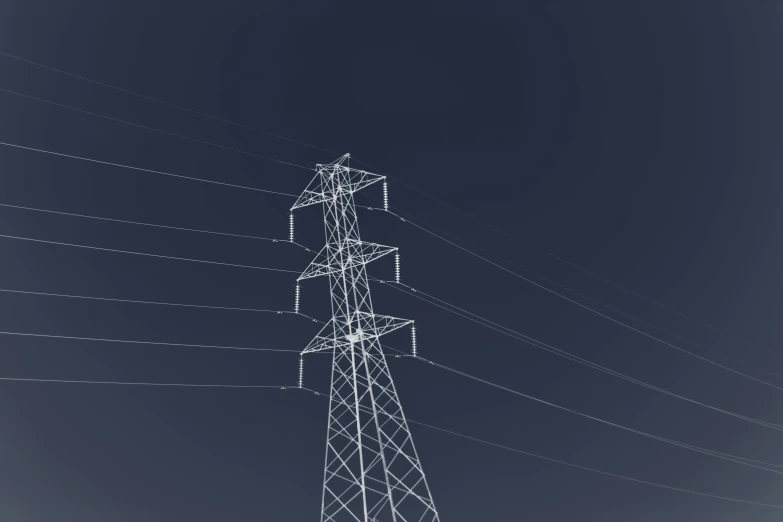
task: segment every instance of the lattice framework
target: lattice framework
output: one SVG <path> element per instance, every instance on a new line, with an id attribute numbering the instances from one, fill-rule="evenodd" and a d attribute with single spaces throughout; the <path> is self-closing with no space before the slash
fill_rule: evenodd
<path id="1" fill-rule="evenodd" d="M 332 372 L 323 489 L 321 522 L 440 522 L 379 338 L 383 335 L 413 323 L 409 320 L 374 314 L 366 264 L 390 253 L 395 252 L 396 270 L 399 274 L 399 258 L 396 248 L 361 241 L 354 198 L 356 192 L 380 181 L 384 183 L 384 207 L 388 205 L 388 192 L 384 176 L 350 168 L 348 153 L 332 163 L 316 166 L 316 175 L 290 210 L 318 204 L 323 206 L 326 244 L 299 278 L 297 282 L 314 277 L 328 276 L 331 298 L 332 318 L 301 353 L 332 350 Z"/>

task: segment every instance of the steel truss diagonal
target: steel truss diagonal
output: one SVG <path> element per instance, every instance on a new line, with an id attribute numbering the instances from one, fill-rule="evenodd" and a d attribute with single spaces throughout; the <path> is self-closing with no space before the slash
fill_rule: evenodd
<path id="1" fill-rule="evenodd" d="M 379 340 L 380 336 L 413 323 L 413 321 L 374 314 L 366 269 L 368 263 L 398 249 L 361 241 L 353 194 L 385 177 L 350 168 L 347 153 L 332 164 L 316 166 L 317 174 L 291 210 L 320 203 L 323 207 L 327 243 L 297 281 L 324 275 L 328 277 L 331 296 L 332 318 L 301 353 L 329 350 L 333 351 L 331 384 L 321 516 L 320 522 L 439 522 L 439 518 Z"/>

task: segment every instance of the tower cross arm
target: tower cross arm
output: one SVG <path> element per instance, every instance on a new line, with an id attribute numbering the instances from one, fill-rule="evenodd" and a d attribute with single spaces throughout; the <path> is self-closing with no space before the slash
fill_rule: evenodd
<path id="1" fill-rule="evenodd" d="M 370 185 L 385 179 L 385 176 L 380 175 L 360 170 L 348 169 L 350 182 L 349 183 L 349 190 L 353 193 L 363 189 Z"/>
<path id="2" fill-rule="evenodd" d="M 327 201 L 323 192 L 318 192 L 311 190 L 305 190 L 299 197 L 295 203 L 291 208 L 292 211 L 301 208 L 312 205 L 318 204 Z"/>
<path id="3" fill-rule="evenodd" d="M 345 165 L 349 156 L 346 154 L 335 162 L 330 164 L 319 164 L 315 166 L 317 173 L 290 209 L 293 210 L 312 205 L 334 201 L 346 194 L 352 194 L 377 182 L 385 180 L 385 176 L 372 173 L 363 170 L 353 169 Z"/>
<path id="4" fill-rule="evenodd" d="M 324 275 L 335 274 L 358 266 L 367 264 L 388 254 L 397 251 L 397 247 L 388 246 L 354 240 L 347 240 L 342 244 L 329 243 L 318 253 L 298 279 L 299 281 Z M 342 249 L 346 250 L 346 255 L 340 256 L 334 255 Z"/>
<path id="5" fill-rule="evenodd" d="M 301 353 L 304 354 L 328 350 L 335 347 L 340 348 L 363 341 L 377 338 L 403 327 L 413 324 L 413 320 L 363 312 L 357 312 L 350 318 L 343 316 L 339 316 L 329 321 L 313 339 Z M 357 325 L 348 329 L 344 325 Z"/>

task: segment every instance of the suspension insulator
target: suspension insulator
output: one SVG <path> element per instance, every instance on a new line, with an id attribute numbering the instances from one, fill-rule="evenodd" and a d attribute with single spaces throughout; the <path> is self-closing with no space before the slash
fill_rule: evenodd
<path id="1" fill-rule="evenodd" d="M 388 197 L 388 185 L 386 181 L 384 179 L 383 186 L 383 202 L 384 210 L 387 211 L 389 210 Z"/>
<path id="2" fill-rule="evenodd" d="M 398 252 L 396 252 L 395 255 L 395 281 L 396 283 L 400 283 L 400 257 Z"/>
<path id="3" fill-rule="evenodd" d="M 416 329 L 415 325 L 412 325 L 411 331 L 412 345 L 412 355 L 417 358 L 417 346 Z"/>
<path id="4" fill-rule="evenodd" d="M 300 309 L 300 286 L 298 282 L 295 288 L 295 296 L 294 311 L 295 313 L 299 313 Z"/>
<path id="5" fill-rule="evenodd" d="M 298 388 L 302 388 L 303 386 L 303 368 L 304 364 L 303 357 L 300 356 L 299 365 Z"/>
<path id="6" fill-rule="evenodd" d="M 289 241 L 292 242 L 294 241 L 294 216 L 292 212 L 289 216 Z"/>

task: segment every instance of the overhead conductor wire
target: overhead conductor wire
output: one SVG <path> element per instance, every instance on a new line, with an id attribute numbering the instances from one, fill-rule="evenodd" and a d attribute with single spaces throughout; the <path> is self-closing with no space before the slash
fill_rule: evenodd
<path id="1" fill-rule="evenodd" d="M 783 387 L 778 386 L 769 382 L 752 376 L 685 349 L 608 315 L 566 296 L 489 259 L 466 248 L 430 230 L 389 211 L 392 215 L 431 235 L 500 269 L 541 289 L 621 326 L 627 329 L 640 334 L 661 344 L 668 346 L 702 361 L 763 385 L 783 391 Z"/>
<path id="2" fill-rule="evenodd" d="M 725 496 L 701 492 L 634 478 L 568 462 L 528 452 L 488 441 L 442 428 L 407 418 L 405 420 L 410 423 L 423 426 L 440 432 L 492 446 L 498 448 L 539 459 L 568 466 L 574 468 L 637 483 L 678 492 L 754 506 L 778 509 L 783 509 L 783 505 L 779 505 L 746 500 Z M 317 396 L 329 396 L 320 392 L 307 388 L 300 388 Z M 404 419 L 384 412 L 380 413 L 400 420 Z M 364 406 L 357 407 L 371 413 L 370 409 Z M 338 402 L 346 403 L 338 399 Z"/>
<path id="3" fill-rule="evenodd" d="M 672 397 L 755 424 L 779 431 L 783 431 L 783 425 L 773 423 L 733 412 L 695 400 L 667 390 L 638 379 L 616 371 L 546 343 L 494 322 L 419 290 L 403 284 L 390 281 L 384 281 L 372 278 L 377 281 L 389 283 L 394 289 L 416 298 L 463 318 L 527 344 L 599 371 Z"/>
<path id="4" fill-rule="evenodd" d="M 0 52 L 2 56 L 84 81 L 130 95 L 227 124 L 314 149 L 335 154 L 339 153 L 329 149 L 226 119 L 147 95 L 136 92 L 107 83 L 5 52 Z M 726 331 L 639 293 L 616 283 L 577 264 L 567 260 L 516 236 L 499 227 L 482 220 L 463 210 L 446 202 L 439 198 L 392 176 L 387 174 L 387 176 L 404 186 L 421 194 L 485 226 L 500 232 L 584 273 L 675 314 L 698 323 L 719 333 L 726 333 Z M 757 347 L 779 357 L 783 356 L 769 349 L 743 339 L 739 339 L 743 343 Z M 354 158 L 358 162 L 372 169 L 368 164 Z"/>

